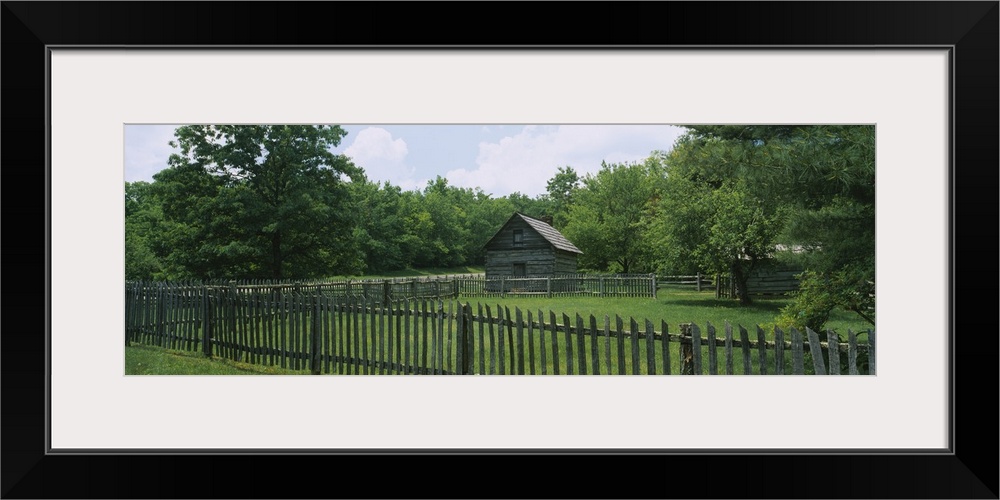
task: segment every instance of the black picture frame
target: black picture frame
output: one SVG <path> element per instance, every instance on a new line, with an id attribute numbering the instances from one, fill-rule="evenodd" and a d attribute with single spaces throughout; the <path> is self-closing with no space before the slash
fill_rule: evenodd
<path id="1" fill-rule="evenodd" d="M 2 2 L 3 158 L 7 188 L 5 257 L 19 269 L 44 270 L 44 279 L 15 279 L 5 294 L 2 346 L 2 494 L 4 498 L 135 498 L 470 497 L 893 498 L 998 498 L 997 440 L 972 422 L 997 422 L 995 317 L 957 312 L 958 296 L 995 298 L 998 147 L 998 26 L 1000 3 L 990 2 L 728 2 L 558 3 L 548 11 L 533 3 L 377 3 L 163 2 Z M 951 227 L 951 325 L 975 340 L 952 340 L 952 454 L 771 454 L 703 453 L 667 455 L 622 452 L 613 454 L 497 452 L 358 453 L 353 455 L 184 453 L 47 455 L 46 450 L 46 385 L 49 264 L 47 134 L 47 47 L 166 46 L 258 47 L 263 46 L 566 46 L 617 47 L 770 47 L 951 47 L 953 103 L 950 128 L 953 132 Z M 362 472 L 374 472 L 386 479 L 368 484 Z M 330 473 L 311 478 L 310 467 L 318 465 Z M 482 486 L 472 491 L 460 487 L 469 482 Z M 452 22 L 456 10 L 465 23 Z M 572 10 L 572 24 L 563 11 Z"/>

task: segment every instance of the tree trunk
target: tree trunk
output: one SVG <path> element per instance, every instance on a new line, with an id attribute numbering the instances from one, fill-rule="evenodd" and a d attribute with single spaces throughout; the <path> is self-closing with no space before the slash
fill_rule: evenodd
<path id="1" fill-rule="evenodd" d="M 731 272 L 735 285 L 737 296 L 741 305 L 750 305 L 752 302 L 748 293 L 747 284 L 749 275 L 744 273 L 743 269 L 739 261 L 736 261 L 731 264 Z"/>
<path id="2" fill-rule="evenodd" d="M 281 251 L 281 233 L 279 229 L 273 233 L 271 240 L 272 260 L 272 277 L 277 280 L 282 279 L 282 259 L 283 259 Z"/>

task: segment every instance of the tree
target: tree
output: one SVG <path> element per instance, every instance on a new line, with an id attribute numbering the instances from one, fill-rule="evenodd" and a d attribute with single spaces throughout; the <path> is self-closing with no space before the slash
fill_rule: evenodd
<path id="1" fill-rule="evenodd" d="M 152 194 L 150 183 L 142 181 L 125 182 L 125 280 L 151 280 L 156 278 L 162 273 L 162 264 L 154 252 L 151 241 L 160 229 L 162 222 L 162 212 Z"/>
<path id="2" fill-rule="evenodd" d="M 179 127 L 174 133 L 181 153 L 170 156 L 168 169 L 160 173 L 157 179 L 171 185 L 161 191 L 169 221 L 177 225 L 178 239 L 188 247 L 172 253 L 171 259 L 178 270 L 195 277 L 209 277 L 222 271 L 243 277 L 316 277 L 355 269 L 360 265 L 352 248 L 352 217 L 347 212 L 345 179 L 360 179 L 361 171 L 344 156 L 330 152 L 347 133 L 338 126 L 279 125 L 275 126 L 209 125 Z"/>
<path id="3" fill-rule="evenodd" d="M 681 175 L 696 183 L 716 189 L 729 182 L 738 181 L 744 193 L 768 207 L 781 207 L 781 229 L 775 236 L 775 243 L 783 244 L 788 251 L 776 254 L 778 258 L 796 261 L 806 269 L 798 295 L 781 316 L 785 324 L 820 329 L 834 306 L 853 311 L 874 325 L 875 201 L 875 130 L 873 126 L 841 125 L 787 125 L 783 126 L 688 126 L 689 132 L 678 140 L 671 154 L 671 174 Z"/>
<path id="4" fill-rule="evenodd" d="M 570 206 L 564 233 L 584 254 L 578 258 L 583 268 L 629 273 L 650 268 L 648 247 L 644 238 L 646 231 L 646 217 L 650 202 L 658 197 L 658 184 L 653 166 L 655 159 L 642 163 L 620 164 L 602 163 L 601 169 L 596 174 L 584 176 L 581 189 L 575 191 L 575 202 Z"/>
<path id="5" fill-rule="evenodd" d="M 552 204 L 552 215 L 554 224 L 558 227 L 566 225 L 569 208 L 573 203 L 575 194 L 580 187 L 580 178 L 576 171 L 570 166 L 559 167 L 557 172 L 547 183 L 547 190 L 548 198 Z"/>

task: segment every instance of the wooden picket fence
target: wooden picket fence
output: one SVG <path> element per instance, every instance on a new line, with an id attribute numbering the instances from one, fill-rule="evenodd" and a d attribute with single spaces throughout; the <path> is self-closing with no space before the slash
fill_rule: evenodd
<path id="1" fill-rule="evenodd" d="M 681 322 L 673 334 L 664 320 L 656 331 L 652 321 L 562 314 L 513 308 L 437 300 L 404 300 L 387 303 L 362 297 L 338 297 L 317 291 L 290 293 L 280 288 L 236 288 L 231 286 L 163 285 L 150 286 L 133 285 L 126 288 L 125 341 L 204 353 L 208 356 L 324 374 L 475 374 L 479 375 L 644 374 L 875 374 L 875 331 L 868 330 L 864 342 L 851 330 L 845 343 L 827 331 L 825 342 L 818 332 L 774 329 L 774 339 L 768 340 L 759 326 L 752 333 L 742 326 L 723 325 L 721 335 L 713 324 L 706 322 L 704 336 L 700 325 Z"/>
<path id="2" fill-rule="evenodd" d="M 457 279 L 457 291 L 459 296 L 470 297 L 504 297 L 512 295 L 532 295 L 548 297 L 583 296 L 612 297 L 656 297 L 657 286 L 655 274 L 608 275 L 576 274 L 561 274 L 552 276 L 491 276 L 469 277 Z"/>

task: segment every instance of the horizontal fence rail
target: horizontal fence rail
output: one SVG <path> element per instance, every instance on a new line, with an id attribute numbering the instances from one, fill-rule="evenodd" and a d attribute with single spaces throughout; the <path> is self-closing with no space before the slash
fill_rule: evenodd
<path id="1" fill-rule="evenodd" d="M 761 327 L 749 328 L 724 322 L 719 328 L 712 324 L 677 323 L 672 332 L 666 321 L 637 320 L 633 318 L 582 316 L 454 301 L 402 299 L 387 303 L 362 296 L 333 296 L 318 288 L 296 293 L 282 287 L 246 287 L 180 284 L 133 284 L 126 287 L 125 342 L 198 352 L 208 356 L 320 374 L 412 374 L 541 375 L 786 374 L 876 374 L 875 331 L 847 332 L 846 342 L 834 333 L 775 329 L 770 337 Z"/>

